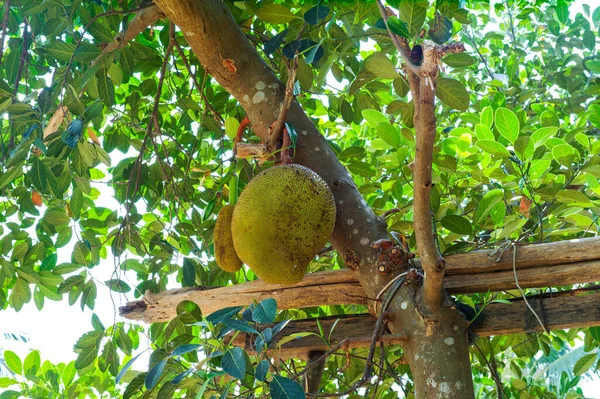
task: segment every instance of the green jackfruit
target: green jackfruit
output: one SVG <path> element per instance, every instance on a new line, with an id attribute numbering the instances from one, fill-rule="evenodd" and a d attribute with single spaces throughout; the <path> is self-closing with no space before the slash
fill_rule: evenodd
<path id="1" fill-rule="evenodd" d="M 336 213 L 334 197 L 324 180 L 313 171 L 303 166 L 294 164 L 273 167 L 262 172 L 252 179 L 241 194 L 234 210 L 232 222 L 232 231 L 235 250 L 242 261 L 251 268 L 258 277 L 265 282 L 276 284 L 292 284 L 302 280 L 309 263 L 328 241 L 334 228 Z"/>
<path id="2" fill-rule="evenodd" d="M 231 226 L 232 222 L 232 217 L 234 210 L 234 205 L 229 204 L 222 207 L 218 214 L 213 234 L 214 248 L 215 258 L 218 266 L 222 269 L 229 272 L 237 272 L 242 266 L 242 262 L 235 251 L 233 243 Z"/>

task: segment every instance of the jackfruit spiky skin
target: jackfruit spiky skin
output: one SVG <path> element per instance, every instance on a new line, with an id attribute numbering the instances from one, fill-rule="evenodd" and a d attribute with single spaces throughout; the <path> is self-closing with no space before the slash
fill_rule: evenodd
<path id="1" fill-rule="evenodd" d="M 299 164 L 277 166 L 267 169 L 252 179 L 241 194 L 235 207 L 232 223 L 232 230 L 234 246 L 239 257 L 263 282 L 275 284 L 291 284 L 301 281 L 310 262 L 329 240 L 335 224 L 336 210 L 333 195 L 324 180 L 313 171 Z"/>
<path id="2" fill-rule="evenodd" d="M 222 207 L 218 214 L 213 234 L 215 258 L 218 266 L 222 269 L 228 272 L 237 272 L 242 266 L 242 262 L 235 251 L 233 243 L 231 226 L 234 209 L 234 205 L 229 204 Z"/>

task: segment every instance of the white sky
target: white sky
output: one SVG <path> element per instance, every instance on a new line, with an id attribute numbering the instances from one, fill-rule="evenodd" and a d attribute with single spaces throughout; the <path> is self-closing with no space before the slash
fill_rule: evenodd
<path id="1" fill-rule="evenodd" d="M 112 292 L 106 287 L 99 284 L 94 312 L 87 308 L 82 312 L 79 301 L 69 308 L 67 301 L 57 302 L 46 300 L 43 311 L 38 311 L 33 302 L 26 304 L 21 311 L 16 312 L 11 308 L 0 311 L 0 348 L 13 350 L 23 359 L 31 350 L 36 349 L 41 352 L 42 361 L 50 360 L 54 363 L 75 361 L 76 355 L 72 349 L 77 340 L 83 333 L 92 330 L 91 321 L 91 315 L 95 312 L 106 327 L 112 325 L 113 321 L 123 321 L 118 315 L 118 306 L 123 305 L 126 301 L 116 293 Z M 90 271 L 97 281 L 104 281 L 110 279 L 114 266 L 111 254 L 108 259 L 102 260 L 100 264 Z M 591 381 L 584 381 L 581 385 L 588 398 L 600 398 L 600 379 L 596 378 Z M 30 339 L 30 343 L 24 344 L 19 342 L 2 340 L 3 332 L 24 332 Z M 589 4 L 593 10 L 600 2 L 592 0 L 583 1 L 577 0 L 569 7 L 572 13 L 582 12 L 582 4 Z M 105 206 L 115 210 L 118 205 L 109 195 L 101 195 L 99 200 Z M 64 247 L 59 254 L 59 262 L 70 260 L 71 247 Z M 140 347 L 134 355 L 146 349 L 149 343 L 140 335 Z M 133 368 L 143 369 L 146 367 L 143 357 L 137 361 Z M 107 190 L 106 185 L 94 185 L 102 193 L 112 193 L 112 189 Z M 118 161 L 116 153 L 112 153 L 114 166 Z M 128 284 L 133 285 L 134 280 L 129 280 Z M 133 300 L 130 293 L 129 299 Z M 4 390 L 0 388 L 0 393 Z"/>

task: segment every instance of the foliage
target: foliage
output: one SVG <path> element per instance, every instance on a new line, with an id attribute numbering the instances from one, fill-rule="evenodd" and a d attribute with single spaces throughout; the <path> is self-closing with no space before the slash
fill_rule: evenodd
<path id="1" fill-rule="evenodd" d="M 0 210 L 0 308 L 34 306 L 42 310 L 46 300 L 63 300 L 93 309 L 98 289 L 140 297 L 141 293 L 180 286 L 236 284 L 256 278 L 248 269 L 229 275 L 213 263 L 212 233 L 216 214 L 230 193 L 233 175 L 242 187 L 261 167 L 245 162 L 231 163 L 232 140 L 244 112 L 238 103 L 206 73 L 179 32 L 170 33 L 168 21 L 161 21 L 121 48 L 103 51 L 128 24 L 138 1 L 93 2 L 29 0 L 0 11 L 0 21 L 6 20 L 6 41 L 0 65 Z M 468 2 L 412 0 L 392 0 L 388 3 L 399 17 L 390 19 L 391 30 L 418 45 L 422 27 L 435 42 L 463 41 L 468 53 L 448 55 L 438 87 L 439 108 L 432 203 L 439 245 L 445 254 L 501 245 L 504 241 L 539 242 L 597 235 L 599 226 L 600 172 L 600 61 L 598 57 L 599 7 L 574 14 L 569 0 L 547 1 Z M 401 210 L 389 218 L 389 229 L 406 235 L 413 246 L 411 166 L 414 157 L 413 108 L 399 60 L 374 2 L 334 1 L 325 6 L 309 0 L 280 3 L 250 1 L 229 3 L 229 7 L 270 66 L 286 79 L 285 59 L 299 52 L 298 99 L 354 179 L 367 203 L 380 214 L 395 207 Z M 278 327 L 265 327 L 274 317 L 273 305 L 262 303 L 237 318 L 238 309 L 227 309 L 204 318 L 193 305 L 183 303 L 175 319 L 148 327 L 153 348 L 147 373 L 133 374 L 129 361 L 139 345 L 141 328 L 119 324 L 106 328 L 95 318 L 92 330 L 75 343 L 77 361 L 53 366 L 34 352 L 22 361 L 6 350 L 4 360 L 15 376 L 0 379 L 1 399 L 18 397 L 20 390 L 30 397 L 120 397 L 114 378 L 127 382 L 124 397 L 142 397 L 143 391 L 155 391 L 157 397 L 259 394 L 269 385 L 272 393 L 300 397 L 297 383 L 290 379 L 304 362 L 284 361 L 274 374 L 264 356 L 255 357 L 226 345 L 222 339 L 226 332 L 260 330 L 255 347 L 261 354 Z M 495 383 L 489 368 L 500 374 L 506 395 L 513 397 L 578 397 L 580 374 L 597 369 L 598 328 L 587 328 L 536 335 L 504 336 L 478 340 L 473 353 L 473 369 L 478 397 L 494 397 Z M 365 350 L 353 350 L 348 358 L 333 356 L 327 361 L 323 392 L 343 391 L 362 375 Z M 390 397 L 390 387 L 411 391 L 408 367 L 396 364 L 402 350 L 388 349 L 376 383 L 362 392 L 379 398 Z M 541 371 L 557 352 L 582 342 L 587 353 L 557 379 L 545 379 Z M 336 307 L 281 312 L 278 326 L 286 319 L 357 312 L 354 307 Z M 45 129 L 61 103 L 68 108 L 66 119 L 54 132 Z M 340 267 L 337 257 L 322 256 L 311 264 L 310 271 Z M 103 282 L 93 279 L 92 269 L 111 267 L 116 264 L 113 278 Z M 463 297 L 468 304 L 508 298 L 515 293 Z"/>

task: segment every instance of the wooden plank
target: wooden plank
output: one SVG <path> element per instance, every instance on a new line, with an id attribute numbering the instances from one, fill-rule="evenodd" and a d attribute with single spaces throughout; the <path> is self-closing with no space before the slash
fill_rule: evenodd
<path id="1" fill-rule="evenodd" d="M 580 327 L 600 326 L 600 293 L 593 293 L 586 295 L 561 295 L 553 297 L 532 297 L 527 300 L 550 331 Z M 521 298 L 507 303 L 491 303 L 484 309 L 482 322 L 471 327 L 472 331 L 479 336 L 489 336 L 538 331 L 543 330 L 535 317 L 527 307 Z M 369 314 L 358 315 L 326 317 L 318 319 L 326 337 L 331 333 L 330 345 L 333 346 L 346 339 L 348 344 L 345 348 L 369 347 L 376 320 Z M 275 337 L 271 345 L 271 355 L 283 359 L 297 358 L 305 360 L 309 351 L 326 351 L 330 349 L 319 336 L 311 335 L 288 342 L 277 349 L 277 342 L 283 337 L 300 332 L 310 332 L 320 334 L 316 319 L 292 321 Z M 240 333 L 232 343 L 243 348 L 253 354 L 252 344 L 254 337 L 250 334 Z M 381 341 L 386 345 L 401 344 L 402 338 L 389 334 L 382 336 Z"/>
<path id="2" fill-rule="evenodd" d="M 189 300 L 198 304 L 204 316 L 228 306 L 246 306 L 254 302 L 269 298 L 276 299 L 279 309 L 298 308 L 320 306 L 324 304 L 366 304 L 366 300 L 364 290 L 356 278 L 356 273 L 349 269 L 307 274 L 302 281 L 294 285 L 267 284 L 259 280 L 243 284 L 231 286 L 208 289 L 200 287 L 186 288 L 165 291 L 157 294 L 147 293 L 144 297 L 144 301 L 132 302 L 120 308 L 121 315 L 130 320 L 140 320 L 150 323 L 170 320 L 176 316 L 176 307 L 182 300 Z"/>
<path id="3" fill-rule="evenodd" d="M 560 286 L 585 283 L 591 283 L 600 281 L 600 260 L 592 261 L 553 265 L 554 266 L 538 265 L 537 267 L 531 266 L 524 269 L 517 268 L 517 277 L 521 288 L 530 288 Z M 514 273 L 512 270 L 489 273 L 469 274 L 446 276 L 444 283 L 448 292 L 454 294 L 463 294 L 492 291 L 502 291 L 516 288 Z"/>
<path id="4" fill-rule="evenodd" d="M 580 262 L 600 259 L 600 237 L 585 238 L 531 245 L 523 245 L 517 246 L 516 263 L 519 270 L 531 267 L 537 267 L 542 264 L 547 266 Z M 474 251 L 462 254 L 457 254 L 446 257 L 446 275 L 490 273 L 491 272 L 513 270 L 513 247 L 507 247 L 503 251 L 489 250 Z"/>
<path id="5" fill-rule="evenodd" d="M 350 269 L 308 274 L 299 284 L 289 286 L 266 284 L 259 280 L 244 284 L 211 289 L 204 289 L 200 287 L 178 289 L 165 291 L 157 294 L 147 293 L 143 301 L 133 302 L 120 308 L 121 315 L 130 320 L 140 320 L 148 323 L 167 321 L 176 316 L 176 306 L 180 301 L 189 300 L 199 304 L 204 316 L 228 306 L 246 306 L 270 297 L 276 299 L 279 309 L 285 309 L 346 304 L 367 305 L 367 299 L 355 273 Z M 530 267 L 523 270 L 519 269 L 517 274 L 521 288 L 528 288 L 588 283 L 600 281 L 600 260 L 561 265 Z M 513 271 L 501 272 L 447 276 L 444 281 L 448 292 L 452 294 L 465 294 L 479 292 L 510 290 L 516 288 Z"/>
<path id="6" fill-rule="evenodd" d="M 277 300 L 279 309 L 286 309 L 330 305 L 352 304 L 367 305 L 367 298 L 355 272 L 348 269 L 307 274 L 302 281 L 294 285 L 280 285 L 266 284 L 259 280 L 244 284 L 215 288 L 197 287 L 169 290 L 157 294 L 147 293 L 142 301 L 132 302 L 120 308 L 121 315 L 130 320 L 141 320 L 149 323 L 167 321 L 176 316 L 176 305 L 183 300 L 189 300 L 198 304 L 205 315 L 228 306 L 245 306 L 269 297 Z M 522 288 L 557 286 L 600 281 L 600 237 L 589 238 L 552 243 L 518 247 L 516 266 L 519 282 Z M 490 257 L 500 255 L 492 251 L 479 251 L 446 257 L 448 270 L 444 283 L 449 293 L 456 294 L 507 290 L 516 288 L 512 263 L 512 248 L 508 249 L 497 263 Z M 475 267 L 475 261 L 481 262 L 483 266 Z"/>

